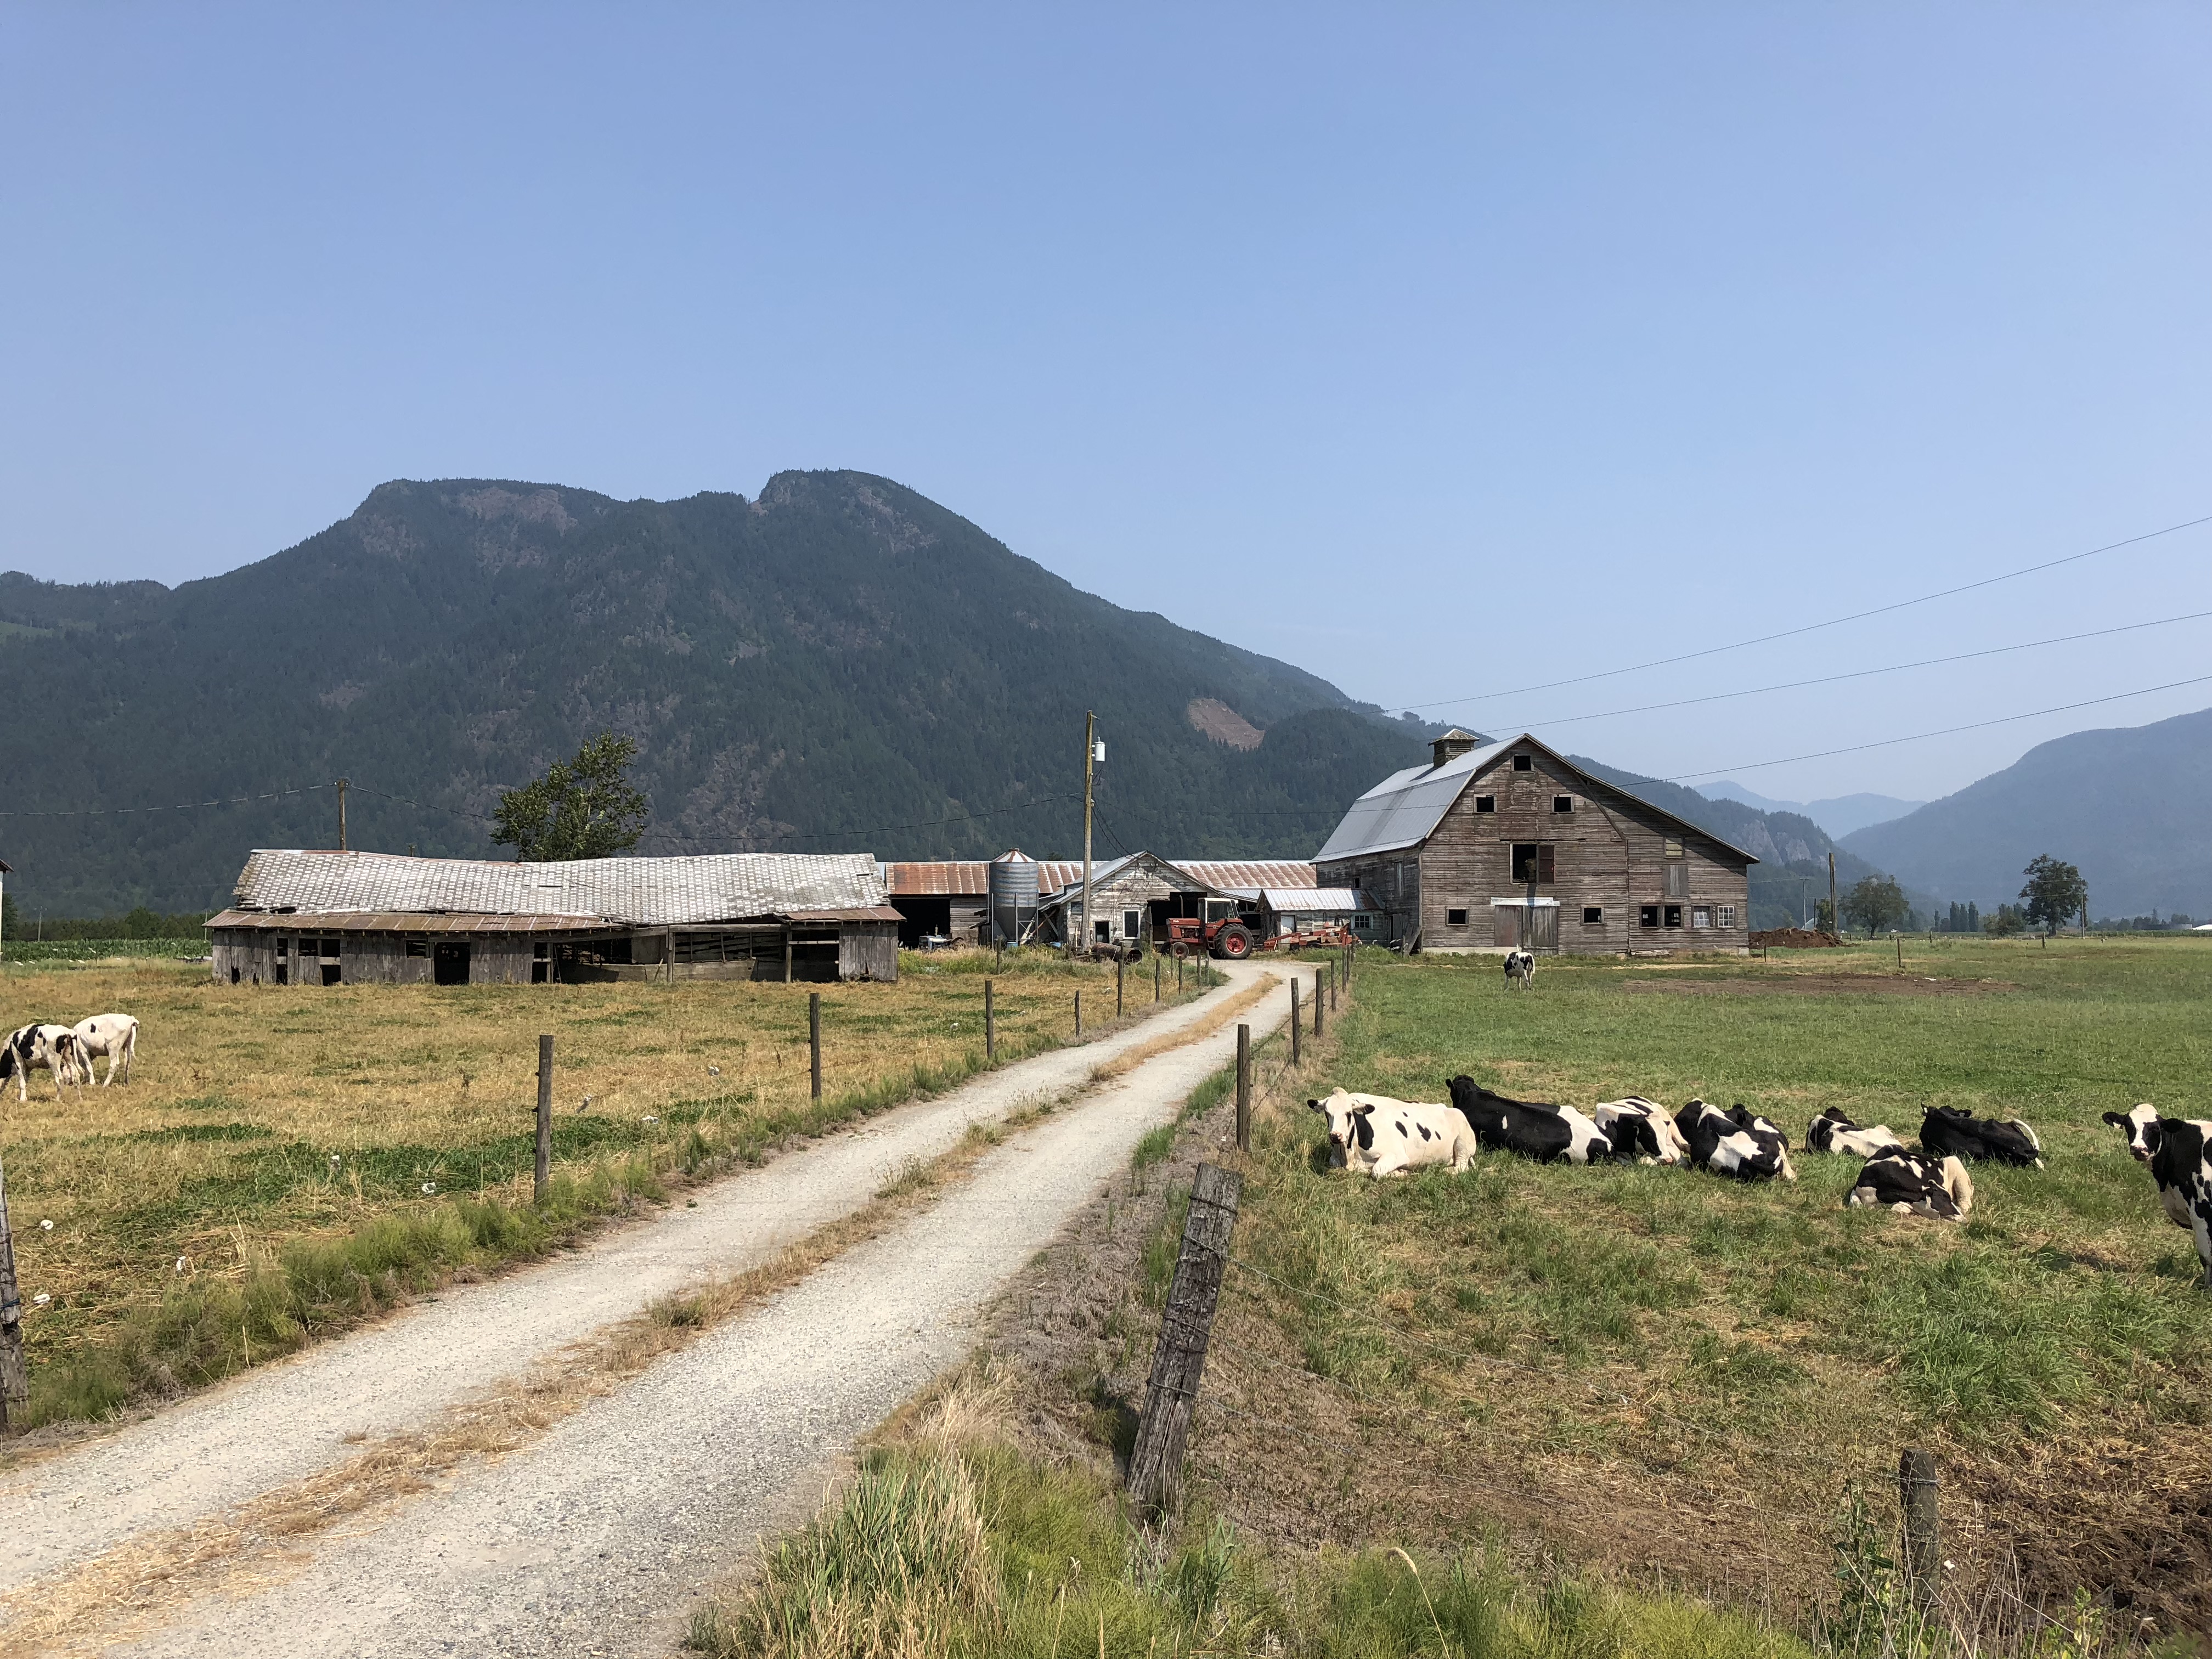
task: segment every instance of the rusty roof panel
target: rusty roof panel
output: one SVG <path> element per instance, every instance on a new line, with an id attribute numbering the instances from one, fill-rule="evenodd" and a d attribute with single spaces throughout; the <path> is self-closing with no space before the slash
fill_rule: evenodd
<path id="1" fill-rule="evenodd" d="M 1315 867 L 1310 862 L 1293 860 L 1170 860 L 1176 866 L 1209 885 L 1226 889 L 1265 889 L 1312 888 L 1318 884 Z"/>
<path id="2" fill-rule="evenodd" d="M 981 896 L 988 893 L 988 863 L 982 861 L 915 861 L 886 863 L 882 869 L 886 892 L 894 896 Z"/>

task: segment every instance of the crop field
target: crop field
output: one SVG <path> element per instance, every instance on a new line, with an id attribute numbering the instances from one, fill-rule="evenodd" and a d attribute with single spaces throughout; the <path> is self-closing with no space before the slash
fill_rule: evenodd
<path id="1" fill-rule="evenodd" d="M 1495 958 L 1364 958 L 1334 1058 L 1260 1117 L 1197 1441 L 1215 1501 L 1250 1534 L 1298 1547 L 1398 1541 L 1455 1550 L 1501 1525 L 1596 1569 L 1683 1577 L 1736 1600 L 1804 1608 L 1836 1589 L 1838 1538 L 1859 1587 L 1884 1582 L 1901 1447 L 1927 1446 L 1942 1467 L 1947 1554 L 1978 1592 L 2062 1609 L 2078 1585 L 2111 1586 L 2120 1635 L 2212 1627 L 2212 1306 L 2193 1248 L 2100 1115 L 2149 1100 L 2170 1115 L 2212 1112 L 2212 944 L 2184 939 L 1938 940 L 1853 947 L 1755 959 L 1543 961 L 1533 995 L 1506 993 Z M 1507 1094 L 1584 1105 L 1629 1093 L 1755 1107 L 1802 1145 L 1806 1122 L 1829 1104 L 1912 1139 L 1930 1103 L 2025 1118 L 2043 1137 L 2046 1169 L 1976 1168 L 1973 1215 L 1961 1226 L 1844 1208 L 1856 1159 L 1793 1152 L 1799 1182 L 1744 1186 L 1683 1169 L 1547 1166 L 1488 1152 L 1463 1176 L 1434 1170 L 1382 1184 L 1327 1169 L 1321 1121 L 1298 1107 L 1329 1085 L 1431 1101 L 1462 1071 Z"/>
<path id="2" fill-rule="evenodd" d="M 595 1215 L 660 1194 L 665 1177 L 756 1158 L 776 1142 L 960 1080 L 983 1065 L 983 979 L 992 977 L 1002 1060 L 1069 1039 L 1076 990 L 1084 991 L 1086 1035 L 1112 1018 L 1114 969 L 1019 952 L 994 969 L 988 954 L 905 957 L 896 985 L 698 983 L 534 987 L 238 988 L 209 983 L 204 965 L 141 960 L 10 966 L 0 973 L 0 1018 L 6 1027 L 123 1011 L 143 1022 L 132 1081 L 56 1094 L 46 1073 L 33 1073 L 28 1103 L 0 1098 L 0 1138 L 33 1376 L 33 1420 L 97 1414 L 136 1395 L 204 1381 L 368 1313 L 441 1277 L 545 1247 Z M 538 1033 L 556 1037 L 554 1200 L 531 1206 Z M 807 996 L 823 996 L 823 1101 L 809 1095 Z M 1151 1005 L 1150 963 L 1126 983 L 1131 1018 Z"/>

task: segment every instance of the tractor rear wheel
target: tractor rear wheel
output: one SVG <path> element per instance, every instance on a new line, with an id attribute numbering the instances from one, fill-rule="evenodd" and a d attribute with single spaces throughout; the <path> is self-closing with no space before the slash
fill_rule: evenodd
<path id="1" fill-rule="evenodd" d="M 1249 957 L 1252 950 L 1251 935 L 1242 925 L 1232 923 L 1222 927 L 1217 934 L 1212 953 L 1218 957 L 1240 961 Z"/>

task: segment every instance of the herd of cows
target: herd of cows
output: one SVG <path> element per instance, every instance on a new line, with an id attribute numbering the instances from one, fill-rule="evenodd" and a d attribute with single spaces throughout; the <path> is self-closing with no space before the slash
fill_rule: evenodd
<path id="1" fill-rule="evenodd" d="M 1436 1164 L 1462 1172 L 1480 1150 L 1504 1151 L 1544 1162 L 1622 1162 L 1698 1168 L 1740 1180 L 1796 1180 L 1787 1139 L 1776 1124 L 1739 1104 L 1724 1110 L 1696 1098 L 1672 1115 L 1656 1102 L 1636 1095 L 1589 1108 L 1509 1099 L 1463 1074 L 1449 1079 L 1449 1103 L 1414 1103 L 1336 1089 L 1307 1105 L 1326 1118 L 1332 1163 L 1381 1179 Z M 1966 1111 L 1932 1106 L 1924 1115 L 1916 1150 L 1885 1126 L 1862 1127 L 1834 1107 L 1824 1109 L 1807 1129 L 1808 1152 L 1857 1157 L 1863 1162 L 1845 1203 L 1943 1221 L 1964 1221 L 1975 1201 L 1969 1166 L 1978 1162 L 2043 1168 L 2041 1144 L 2031 1127 L 2016 1119 L 1986 1119 Z M 2191 1231 L 2212 1291 L 2212 1121 L 2162 1118 L 2146 1103 L 2104 1120 L 2126 1132 L 2130 1153 L 2151 1170 L 2168 1219 Z"/>
<path id="2" fill-rule="evenodd" d="M 140 1024 L 131 1015 L 106 1014 L 92 1017 L 74 1026 L 47 1023 L 29 1024 L 13 1031 L 0 1048 L 0 1088 L 11 1078 L 17 1082 L 19 1102 L 27 1101 L 29 1073 L 46 1069 L 51 1075 L 58 1101 L 64 1084 L 79 1087 L 94 1080 L 94 1061 L 103 1056 L 109 1061 L 103 1085 L 112 1083 L 119 1063 L 127 1084 Z"/>

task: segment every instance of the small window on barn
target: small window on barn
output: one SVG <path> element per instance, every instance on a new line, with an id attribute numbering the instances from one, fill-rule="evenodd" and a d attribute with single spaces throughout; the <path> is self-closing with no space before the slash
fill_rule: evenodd
<path id="1" fill-rule="evenodd" d="M 1644 904 L 1639 908 L 1639 926 L 1647 928 L 1656 928 L 1660 924 L 1660 907 L 1656 904 Z"/>
<path id="2" fill-rule="evenodd" d="M 1667 837 L 1664 841 L 1664 856 L 1668 859 L 1680 859 L 1685 856 L 1684 842 L 1678 837 Z"/>
<path id="3" fill-rule="evenodd" d="M 275 951 L 277 957 L 283 958 L 288 956 L 289 942 L 288 939 L 281 937 L 275 941 Z"/>
<path id="4" fill-rule="evenodd" d="M 1533 769 L 1533 756 L 1524 753 L 1519 753 L 1513 756 L 1513 769 L 1516 771 L 1528 771 Z"/>
<path id="5" fill-rule="evenodd" d="M 1717 925 L 1723 929 L 1731 928 L 1735 926 L 1735 907 L 1727 905 L 1717 907 Z"/>
<path id="6" fill-rule="evenodd" d="M 1663 907 L 1663 925 L 1666 928 L 1679 929 L 1682 927 L 1682 915 L 1683 907 L 1678 904 L 1669 904 Z"/>
<path id="7" fill-rule="evenodd" d="M 407 957 L 423 958 L 429 955 L 428 939 L 421 938 L 410 938 L 405 940 L 404 953 Z"/>
<path id="8" fill-rule="evenodd" d="M 1711 907 L 1696 906 L 1692 910 L 1692 925 L 1694 929 L 1709 929 L 1712 925 Z"/>
<path id="9" fill-rule="evenodd" d="M 1602 907 L 1593 907 L 1583 908 L 1582 919 L 1584 925 L 1601 925 L 1605 920 Z"/>
<path id="10" fill-rule="evenodd" d="M 1479 813 L 1493 813 L 1497 811 L 1496 798 L 1494 794 L 1479 796 L 1475 798 L 1474 810 Z"/>
<path id="11" fill-rule="evenodd" d="M 1555 796 L 1553 802 L 1553 811 L 1556 813 L 1571 813 L 1574 809 L 1574 800 L 1571 795 L 1562 794 Z"/>
<path id="12" fill-rule="evenodd" d="M 1142 912 L 1133 909 L 1127 909 L 1122 914 L 1122 933 L 1126 939 L 1136 939 L 1140 935 Z"/>
<path id="13" fill-rule="evenodd" d="M 1451 908 L 1447 910 L 1447 925 L 1455 927 L 1463 927 L 1468 924 L 1468 911 L 1465 908 Z"/>

